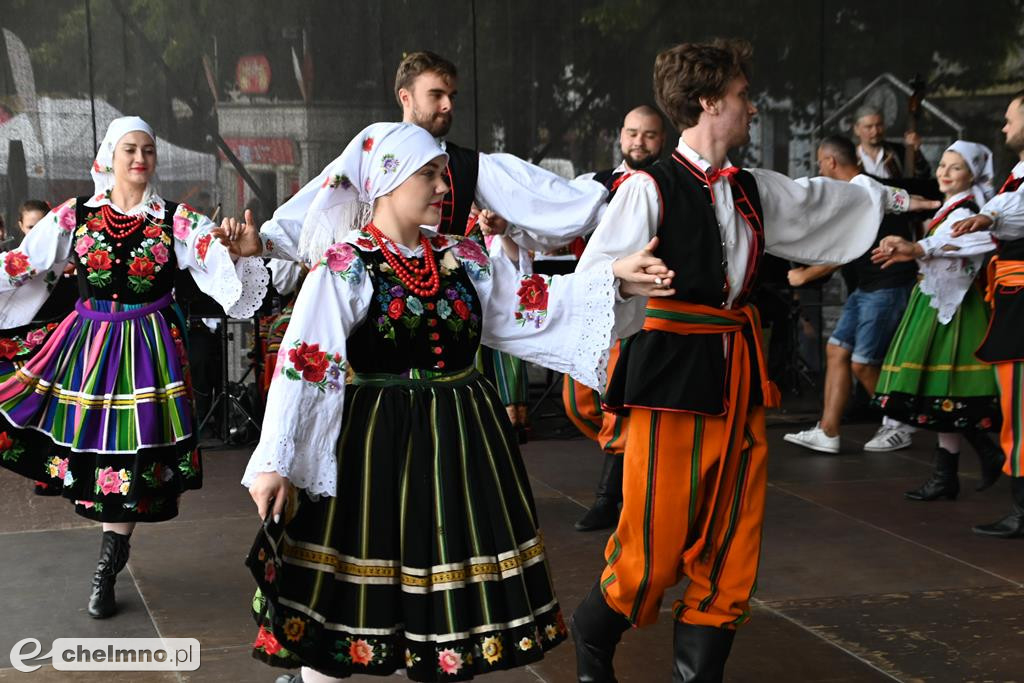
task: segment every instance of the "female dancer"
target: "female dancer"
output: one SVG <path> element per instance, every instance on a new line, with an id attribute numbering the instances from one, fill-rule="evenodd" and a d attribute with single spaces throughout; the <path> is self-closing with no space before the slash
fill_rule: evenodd
<path id="1" fill-rule="evenodd" d="M 1004 460 L 1002 453 L 984 432 L 997 429 L 1001 421 L 996 378 L 991 366 L 979 363 L 973 354 L 985 336 L 989 313 L 981 292 L 975 283 L 986 254 L 992 251 L 996 244 L 983 232 L 952 238 L 951 225 L 976 213 L 991 193 L 992 157 L 990 150 L 981 144 L 958 140 L 945 150 L 935 174 L 946 199 L 929 226 L 928 235 L 916 243 L 893 235 L 882 239 L 871 259 L 886 268 L 887 264 L 918 259 L 921 278 L 912 293 L 908 306 L 884 361 L 874 400 L 886 415 L 899 421 L 938 432 L 934 474 L 921 486 L 904 494 L 910 500 L 929 501 L 942 497 L 955 499 L 959 492 L 958 466 L 962 435 L 973 444 L 981 461 L 982 480 L 977 490 L 988 488 L 997 480 Z"/>
<path id="2" fill-rule="evenodd" d="M 184 320 L 171 295 L 175 268 L 188 269 L 201 289 L 222 304 L 229 317 L 251 317 L 265 294 L 268 277 L 261 260 L 246 258 L 234 263 L 230 254 L 210 233 L 213 223 L 186 205 L 164 201 L 150 184 L 157 164 L 156 136 L 140 117 L 122 117 L 111 122 L 92 167 L 94 194 L 68 200 L 42 218 L 17 249 L 1 254 L 5 277 L 0 280 L 0 327 L 9 328 L 31 321 L 70 260 L 76 265 L 80 298 L 73 311 L 59 323 L 25 337 L 34 349 L 28 361 L 0 359 L 0 465 L 59 490 L 82 516 L 103 523 L 102 543 L 88 607 L 89 615 L 103 619 L 115 613 L 115 577 L 129 559 L 129 538 L 137 522 L 156 522 L 176 517 L 180 493 L 201 487 L 202 476 L 189 383 Z"/>
<path id="3" fill-rule="evenodd" d="M 254 654 L 275 666 L 303 666 L 301 677 L 283 676 L 278 680 L 316 682 L 359 673 L 387 675 L 403 668 L 416 681 L 460 680 L 533 662 L 567 636 L 553 588 L 531 491 L 515 438 L 493 387 L 472 366 L 481 343 L 572 375 L 592 386 L 604 386 L 604 365 L 614 323 L 615 276 L 622 294 L 668 295 L 671 275 L 647 249 L 585 275 L 553 279 L 520 275 L 507 255 L 492 259 L 475 241 L 420 228 L 439 222 L 446 155 L 429 133 L 416 125 L 380 123 L 363 130 L 325 171 L 302 228 L 332 241 L 337 226 L 347 226 L 343 240 L 320 251 L 295 305 L 271 387 L 262 435 L 243 478 L 266 522 L 247 561 L 260 588 L 253 607 L 260 627 Z M 352 384 L 344 384 L 347 366 L 354 370 Z"/>

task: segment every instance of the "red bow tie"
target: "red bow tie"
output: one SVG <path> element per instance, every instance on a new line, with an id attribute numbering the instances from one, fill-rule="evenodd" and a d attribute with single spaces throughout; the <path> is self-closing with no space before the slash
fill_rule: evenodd
<path id="1" fill-rule="evenodd" d="M 719 179 L 723 177 L 732 183 L 732 178 L 740 171 L 739 167 L 733 166 L 722 169 L 710 169 L 706 174 L 709 186 L 714 184 Z"/>
<path id="2" fill-rule="evenodd" d="M 1015 178 L 1013 174 L 1011 173 L 997 194 L 1000 194 L 1006 192 L 1015 192 L 1024 182 L 1024 178 Z"/>

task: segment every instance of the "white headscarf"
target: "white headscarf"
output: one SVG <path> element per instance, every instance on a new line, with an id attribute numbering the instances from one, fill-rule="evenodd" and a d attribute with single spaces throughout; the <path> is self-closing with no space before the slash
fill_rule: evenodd
<path id="1" fill-rule="evenodd" d="M 151 127 L 141 117 L 131 116 L 116 118 L 111 122 L 99 147 L 90 173 L 94 182 L 94 198 L 105 194 L 114 187 L 113 155 L 116 144 L 127 133 L 138 131 L 146 133 L 155 143 L 156 137 Z"/>
<path id="2" fill-rule="evenodd" d="M 971 191 L 978 206 L 982 206 L 994 195 L 994 188 L 992 183 L 994 174 L 992 152 L 988 147 L 982 144 L 958 139 L 945 150 L 955 152 L 961 156 L 965 161 L 973 175 L 973 183 Z"/>
<path id="3" fill-rule="evenodd" d="M 438 157 L 447 155 L 430 133 L 413 123 L 375 123 L 365 128 L 348 144 L 343 152 L 323 170 L 314 183 L 309 183 L 289 201 L 301 206 L 309 199 L 302 194 L 315 193 L 304 218 L 299 250 L 302 257 L 308 260 L 317 260 L 330 245 L 343 239 L 350 230 L 359 228 L 369 222 L 374 200 L 391 192 L 427 163 Z"/>

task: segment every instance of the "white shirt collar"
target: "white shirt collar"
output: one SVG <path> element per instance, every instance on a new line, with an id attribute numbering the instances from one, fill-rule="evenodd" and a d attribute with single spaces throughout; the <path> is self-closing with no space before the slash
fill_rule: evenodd
<path id="1" fill-rule="evenodd" d="M 124 215 L 133 215 L 144 212 L 156 219 L 163 220 L 165 212 L 165 204 L 163 199 L 153 190 L 152 186 L 148 186 L 141 200 L 137 205 L 126 211 L 114 203 L 111 198 L 111 191 L 95 196 L 85 202 L 86 206 L 99 208 L 104 205 L 109 205 Z"/>
<path id="2" fill-rule="evenodd" d="M 613 168 L 612 174 L 622 174 L 636 172 L 627 165 L 624 159 L 614 170 Z"/>
<path id="3" fill-rule="evenodd" d="M 1014 178 L 1020 178 L 1024 177 L 1024 159 L 1015 165 L 1012 170 L 1012 174 Z"/>
<path id="4" fill-rule="evenodd" d="M 689 161 L 694 164 L 706 174 L 712 167 L 711 163 L 688 145 L 684 141 L 681 135 L 676 149 L 681 154 Z M 726 158 L 722 168 L 728 168 L 734 165 Z"/>
<path id="5" fill-rule="evenodd" d="M 861 145 L 857 145 L 858 154 L 862 157 L 871 161 L 877 165 L 882 161 L 886 153 L 884 146 L 880 146 L 877 154 L 873 157 L 866 152 Z"/>

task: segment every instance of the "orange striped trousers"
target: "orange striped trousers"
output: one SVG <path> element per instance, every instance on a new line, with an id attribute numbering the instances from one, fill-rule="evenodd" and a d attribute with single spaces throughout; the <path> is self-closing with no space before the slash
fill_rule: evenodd
<path id="1" fill-rule="evenodd" d="M 622 510 L 618 526 L 607 543 L 601 585 L 608 605 L 639 627 L 656 621 L 664 592 L 685 576 L 691 579 L 682 599 L 674 607 L 675 618 L 685 623 L 731 629 L 749 619 L 749 602 L 756 583 L 765 502 L 767 453 L 764 406 L 748 406 L 752 376 L 748 338 L 742 333 L 749 328 L 759 363 L 761 388 L 767 407 L 777 405 L 778 390 L 768 381 L 760 341 L 760 327 L 756 309 L 723 310 L 676 301 L 651 299 L 643 328 L 682 334 L 727 334 L 729 350 L 726 414 L 719 416 L 631 407 L 626 438 Z"/>
<path id="2" fill-rule="evenodd" d="M 1024 362 L 994 363 L 999 388 L 1002 419 L 1002 425 L 1000 435 L 1000 445 L 1006 458 L 1003 469 L 1004 474 L 1013 477 L 1024 477 L 1024 459 L 1021 454 L 1024 449 Z"/>
<path id="3" fill-rule="evenodd" d="M 567 416 L 570 420 L 586 437 L 596 441 L 605 452 L 618 455 L 624 454 L 625 441 L 628 418 L 623 415 L 618 415 L 603 410 L 600 393 L 573 379 L 568 375 L 564 375 L 562 397 Z M 619 356 L 621 341 L 616 341 L 610 350 L 607 374 L 611 378 Z"/>

